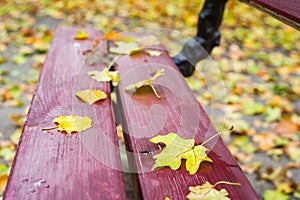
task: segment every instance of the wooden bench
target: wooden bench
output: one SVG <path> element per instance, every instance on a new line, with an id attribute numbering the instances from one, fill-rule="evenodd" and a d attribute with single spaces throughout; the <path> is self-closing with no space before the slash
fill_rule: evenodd
<path id="1" fill-rule="evenodd" d="M 45 200 L 62 199 L 126 199 L 118 141 L 110 93 L 109 83 L 97 83 L 97 87 L 108 94 L 108 99 L 89 105 L 78 99 L 74 94 L 77 90 L 89 88 L 90 84 L 90 79 L 86 72 L 106 66 L 100 63 L 94 66 L 90 66 L 84 63 L 85 57 L 81 52 L 92 48 L 93 40 L 101 35 L 100 31 L 90 30 L 84 30 L 92 38 L 76 43 L 73 38 L 78 29 L 59 27 L 56 32 L 46 59 L 19 143 L 4 196 L 5 200 L 20 199 L 41 199 Z M 217 132 L 208 117 L 165 50 L 161 56 L 153 57 L 143 53 L 137 56 L 122 56 L 117 62 L 121 80 L 117 90 L 117 109 L 121 119 L 128 155 L 128 165 L 133 173 L 136 198 L 148 200 L 169 198 L 173 200 L 178 199 L 186 199 L 190 186 L 200 185 L 207 181 L 213 184 L 219 181 L 237 182 L 242 186 L 222 185 L 215 186 L 219 189 L 224 188 L 228 191 L 230 199 L 237 199 L 250 200 L 259 199 L 245 175 L 226 147 L 221 138 L 214 139 L 205 146 L 210 149 L 209 155 L 213 162 L 203 162 L 195 175 L 190 175 L 182 164 L 180 170 L 172 170 L 168 167 L 160 169 L 151 170 L 154 163 L 153 155 L 161 151 L 161 147 L 150 142 L 149 139 L 157 135 L 164 135 L 170 132 L 175 132 L 184 138 L 195 138 L 197 145 Z M 55 130 L 42 131 L 42 128 L 54 126 L 52 120 L 60 115 L 70 115 L 89 116 L 93 121 L 93 126 L 85 131 L 74 134 L 65 135 Z M 153 93 L 147 91 L 142 94 L 125 92 L 124 87 L 134 82 L 148 78 L 157 68 L 164 68 L 166 75 L 156 80 L 156 87 L 162 99 L 157 99 Z"/>
<path id="2" fill-rule="evenodd" d="M 295 28 L 296 29 L 300 30 L 300 5 L 298 1 L 298 3 L 294 0 L 240 0 L 256 8 L 265 12 L 274 17 L 291 26 Z"/>

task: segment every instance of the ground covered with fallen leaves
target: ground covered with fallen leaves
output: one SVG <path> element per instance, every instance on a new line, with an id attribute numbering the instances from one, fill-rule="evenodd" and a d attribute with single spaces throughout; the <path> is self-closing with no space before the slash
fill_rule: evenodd
<path id="1" fill-rule="evenodd" d="M 225 98 L 217 93 L 208 92 L 199 92 L 205 85 L 205 80 L 197 73 L 187 80 L 203 106 L 210 107 L 220 113 L 221 118 L 214 117 L 213 121 L 218 128 L 234 126 L 232 133 L 223 136 L 229 148 L 248 176 L 259 195 L 267 200 L 280 199 L 300 199 L 300 97 L 300 32 L 250 7 L 235 0 L 231 0 L 227 5 L 223 23 L 221 28 L 222 36 L 221 46 L 214 49 L 212 53 L 215 65 L 219 68 L 219 75 L 210 87 L 211 91 L 216 91 L 226 89 L 227 94 Z M 124 31 L 142 27 L 160 27 L 176 30 L 185 35 L 191 37 L 195 35 L 198 15 L 202 5 L 195 1 L 181 1 L 177 0 L 160 2 L 152 1 L 145 1 L 117 0 L 111 1 L 81 0 L 77 1 L 57 0 L 53 1 L 47 0 L 40 1 L 34 0 L 1 0 L 0 5 L 0 117 L 1 122 L 0 129 L 0 192 L 4 190 L 11 164 L 32 96 L 55 29 L 59 25 L 63 25 L 101 29 L 105 33 L 114 30 Z"/>

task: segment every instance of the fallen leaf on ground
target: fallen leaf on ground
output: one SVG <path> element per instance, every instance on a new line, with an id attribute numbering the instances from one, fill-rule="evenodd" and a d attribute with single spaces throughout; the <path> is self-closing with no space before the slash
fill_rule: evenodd
<path id="1" fill-rule="evenodd" d="M 251 161 L 253 158 L 254 154 L 250 153 L 245 153 L 241 151 L 240 150 L 238 147 L 232 144 L 231 144 L 227 145 L 227 146 L 231 153 L 235 158 L 238 161 L 242 163 L 246 163 Z"/>
<path id="2" fill-rule="evenodd" d="M 7 58 L 1 55 L 0 56 L 0 64 L 6 63 L 8 61 Z"/>
<path id="3" fill-rule="evenodd" d="M 155 93 L 156 97 L 160 99 L 160 97 L 157 92 L 154 86 L 153 85 L 154 80 L 155 80 L 160 77 L 164 75 L 165 74 L 164 69 L 158 69 L 152 77 L 148 79 L 140 81 L 134 84 L 128 85 L 130 86 L 125 87 L 125 90 L 128 91 L 133 89 L 137 89 L 142 87 L 145 86 L 150 86 L 154 93 Z"/>
<path id="4" fill-rule="evenodd" d="M 84 31 L 78 30 L 76 35 L 74 37 L 75 40 L 81 40 L 88 39 L 90 36 L 86 33 Z"/>
<path id="5" fill-rule="evenodd" d="M 0 163 L 0 176 L 5 175 L 3 174 L 8 174 L 9 170 L 7 166 L 4 164 Z"/>
<path id="6" fill-rule="evenodd" d="M 196 186 L 190 186 L 189 188 L 190 192 L 187 196 L 188 199 L 191 200 L 230 200 L 230 198 L 228 196 L 229 194 L 226 189 L 222 188 L 221 190 L 217 190 L 215 187 L 219 184 L 225 184 L 239 186 L 241 185 L 238 183 L 233 183 L 224 181 L 220 181 L 216 183 L 213 186 L 210 182 L 206 181 L 204 184 Z"/>
<path id="7" fill-rule="evenodd" d="M 288 162 L 285 167 L 288 169 L 298 169 L 299 168 L 299 164 L 298 164 L 294 162 Z"/>
<path id="8" fill-rule="evenodd" d="M 267 151 L 267 155 L 271 157 L 274 161 L 278 162 L 280 158 L 283 154 L 283 152 L 284 154 L 283 149 L 279 148 L 273 148 Z"/>
<path id="9" fill-rule="evenodd" d="M 300 193 L 298 192 L 294 192 L 293 194 L 294 198 L 299 199 L 300 199 Z"/>
<path id="10" fill-rule="evenodd" d="M 90 104 L 90 105 L 100 100 L 108 98 L 107 97 L 107 96 L 102 90 L 98 90 L 88 89 L 87 90 L 83 90 L 79 91 L 76 92 L 76 96 L 77 96 L 83 100 L 84 101 Z"/>
<path id="11" fill-rule="evenodd" d="M 264 193 L 263 198 L 264 196 L 264 200 L 288 200 L 289 198 L 290 197 L 286 194 L 284 194 L 284 193 L 277 190 L 266 190 Z"/>
<path id="12" fill-rule="evenodd" d="M 48 130 L 52 129 L 57 128 L 58 131 L 62 132 L 66 131 L 65 132 L 70 134 L 74 132 L 80 132 L 92 127 L 92 119 L 88 117 L 76 116 L 71 115 L 67 116 L 59 116 L 52 121 L 58 125 L 56 127 L 46 128 L 41 129 L 44 130 Z"/>
<path id="13" fill-rule="evenodd" d="M 206 153 L 207 150 L 204 146 L 200 145 L 195 146 L 195 139 L 184 139 L 174 133 L 170 133 L 167 135 L 161 136 L 157 136 L 150 139 L 150 142 L 157 144 L 158 143 L 163 143 L 167 146 L 162 150 L 162 152 L 154 156 L 155 163 L 152 169 L 169 166 L 172 170 L 176 170 L 180 167 L 182 159 L 186 159 L 186 167 L 187 171 L 191 174 L 195 174 L 198 170 L 200 166 L 201 162 L 205 161 L 212 162 L 212 160 L 208 157 Z"/>
<path id="14" fill-rule="evenodd" d="M 265 179 L 273 183 L 275 186 L 280 184 L 281 183 L 287 181 L 285 180 L 290 180 L 289 177 L 289 172 L 284 167 L 280 166 L 275 169 L 271 167 L 267 167 L 265 171 L 266 172 L 261 173 L 261 178 Z"/>
<path id="15" fill-rule="evenodd" d="M 265 111 L 264 113 L 265 115 L 265 121 L 269 123 L 274 121 L 282 119 L 281 118 L 281 110 L 279 108 L 275 107 L 274 108 L 269 106 L 268 106 Z"/>
<path id="16" fill-rule="evenodd" d="M 17 145 L 19 141 L 22 131 L 22 128 L 17 128 L 19 129 L 16 129 L 14 133 L 9 136 L 10 141 L 15 145 Z"/>
<path id="17" fill-rule="evenodd" d="M 0 176 L 0 193 L 4 192 L 4 190 L 5 190 L 8 179 L 8 174 L 4 174 Z"/>
<path id="18" fill-rule="evenodd" d="M 12 161 L 14 157 L 16 152 L 14 147 L 12 146 L 7 146 L 9 147 L 2 148 L 0 151 L 0 158 L 1 156 L 4 160 L 8 161 Z"/>
<path id="19" fill-rule="evenodd" d="M 281 183 L 279 183 L 276 187 L 278 188 L 276 189 L 286 194 L 289 194 L 293 192 L 294 190 L 291 185 L 292 183 L 286 181 Z"/>
<path id="20" fill-rule="evenodd" d="M 232 144 L 240 148 L 243 152 L 248 153 L 254 153 L 256 151 L 256 147 L 250 142 L 248 137 L 246 136 L 238 136 L 234 138 Z"/>
<path id="21" fill-rule="evenodd" d="M 293 111 L 293 107 L 289 101 L 288 102 L 287 98 L 279 96 L 280 95 L 276 95 L 272 96 L 269 100 L 268 98 L 267 104 L 272 107 L 277 107 L 284 111 L 289 112 L 289 113 Z"/>
<path id="22" fill-rule="evenodd" d="M 273 128 L 273 132 L 280 135 L 283 138 L 293 139 L 297 133 L 298 131 L 298 126 L 294 122 L 287 120 L 282 120 L 274 124 Z"/>
<path id="23" fill-rule="evenodd" d="M 300 142 L 298 141 L 291 141 L 287 146 L 286 144 L 284 151 L 285 149 L 285 152 L 291 160 L 296 161 L 294 162 L 300 163 L 300 150 L 299 152 L 300 146 Z"/>
<path id="24" fill-rule="evenodd" d="M 257 143 L 258 146 L 261 151 L 267 151 L 275 147 L 276 145 L 275 146 L 275 141 L 274 141 L 276 137 L 272 133 L 264 132 L 265 133 L 260 133 L 256 135 L 253 136 L 253 141 Z"/>
<path id="25" fill-rule="evenodd" d="M 265 108 L 262 104 L 253 102 L 249 102 L 251 103 L 245 103 L 242 108 L 242 112 L 246 115 L 252 115 L 259 114 L 263 112 L 264 112 Z"/>
<path id="26" fill-rule="evenodd" d="M 13 56 L 13 58 L 14 63 L 16 63 L 18 65 L 22 65 L 26 63 L 26 59 L 24 55 L 25 54 L 19 53 Z"/>
<path id="27" fill-rule="evenodd" d="M 255 172 L 259 171 L 261 168 L 263 164 L 262 162 L 258 161 L 257 162 L 247 163 L 241 166 L 242 170 L 244 171 L 248 174 L 253 174 Z"/>
<path id="28" fill-rule="evenodd" d="M 288 145 L 289 141 L 289 140 L 283 138 L 277 137 L 279 138 L 275 138 L 274 142 L 277 148 L 278 147 L 283 147 L 287 145 Z"/>

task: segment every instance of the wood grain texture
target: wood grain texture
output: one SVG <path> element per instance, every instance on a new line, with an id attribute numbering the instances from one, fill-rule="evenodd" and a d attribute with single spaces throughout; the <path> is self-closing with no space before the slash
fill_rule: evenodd
<path id="1" fill-rule="evenodd" d="M 232 156 L 226 146 L 220 138 L 207 143 L 206 147 L 210 149 L 209 156 L 213 159 L 213 163 L 202 163 L 198 172 L 194 175 L 190 175 L 186 170 L 183 163 L 180 169 L 176 171 L 166 168 L 151 171 L 154 161 L 153 156 L 161 151 L 161 146 L 152 144 L 148 139 L 158 135 L 164 135 L 170 132 L 175 132 L 184 138 L 194 138 L 198 145 L 216 133 L 216 131 L 205 112 L 199 103 L 172 61 L 165 51 L 160 57 L 151 57 L 145 54 L 141 54 L 134 56 L 124 56 L 117 61 L 121 79 L 118 89 L 118 102 L 122 102 L 120 109 L 123 115 L 122 124 L 126 139 L 131 169 L 136 171 L 140 185 L 140 195 L 146 200 L 159 199 L 163 199 L 168 196 L 173 200 L 184 199 L 189 192 L 188 187 L 203 184 L 206 180 L 213 184 L 219 181 L 239 182 L 243 186 L 219 185 L 215 188 L 219 189 L 224 188 L 228 190 L 231 199 L 237 199 L 250 200 L 259 199 L 256 193 L 237 163 Z M 151 90 L 146 88 L 132 92 L 123 90 L 128 85 L 150 77 L 158 68 L 165 68 L 166 74 L 154 82 L 161 99 L 156 98 Z"/>
<path id="2" fill-rule="evenodd" d="M 300 30 L 300 1 L 298 0 L 240 0 L 247 3 L 275 17 L 293 27 L 299 30 Z"/>
<path id="3" fill-rule="evenodd" d="M 83 102 L 74 95 L 76 91 L 89 88 L 92 79 L 85 72 L 102 67 L 98 65 L 92 67 L 84 64 L 85 57 L 81 52 L 92 47 L 93 40 L 101 35 L 99 31 L 85 30 L 90 36 L 90 40 L 77 41 L 73 39 L 77 32 L 76 28 L 59 28 L 56 32 L 42 70 L 38 84 L 21 137 L 5 193 L 3 198 L 8 200 L 17 199 L 51 200 L 56 199 L 88 199 L 92 200 L 99 199 L 125 199 L 125 194 L 122 173 L 116 169 L 121 169 L 115 123 L 112 112 L 110 94 L 107 99 L 92 105 Z M 82 132 L 70 135 L 64 135 L 56 130 L 42 131 L 42 128 L 54 126 L 52 120 L 60 115 L 70 115 L 89 116 L 93 121 L 93 127 Z M 101 89 L 109 95 L 109 85 L 105 83 L 96 83 L 93 88 Z"/>

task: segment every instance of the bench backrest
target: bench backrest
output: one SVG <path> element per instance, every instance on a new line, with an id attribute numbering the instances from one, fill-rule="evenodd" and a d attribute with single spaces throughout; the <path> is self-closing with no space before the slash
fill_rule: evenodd
<path id="1" fill-rule="evenodd" d="M 252 6 L 256 7 L 256 8 L 265 12 L 276 18 L 289 25 L 299 30 L 300 30 L 300 2 L 296 0 L 240 0 Z"/>

